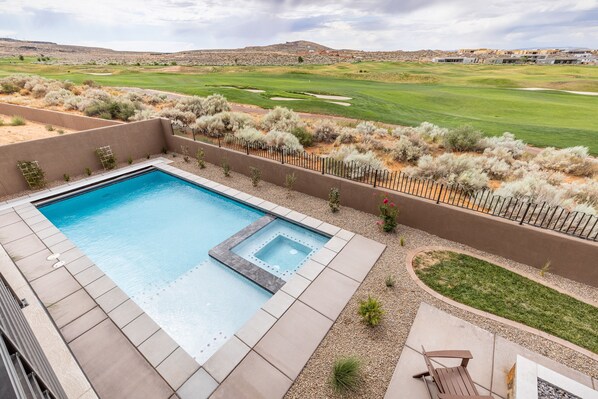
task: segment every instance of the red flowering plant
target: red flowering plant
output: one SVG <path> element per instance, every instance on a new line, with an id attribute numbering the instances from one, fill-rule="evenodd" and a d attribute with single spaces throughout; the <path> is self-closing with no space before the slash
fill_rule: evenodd
<path id="1" fill-rule="evenodd" d="M 380 212 L 380 220 L 378 224 L 384 232 L 393 232 L 397 225 L 397 219 L 399 212 L 398 208 L 394 202 L 389 201 L 388 195 L 383 195 L 381 205 L 380 203 L 378 207 Z"/>

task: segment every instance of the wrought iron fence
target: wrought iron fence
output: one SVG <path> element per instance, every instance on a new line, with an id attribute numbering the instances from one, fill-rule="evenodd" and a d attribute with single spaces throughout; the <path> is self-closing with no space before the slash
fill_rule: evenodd
<path id="1" fill-rule="evenodd" d="M 598 216 L 569 210 L 559 206 L 535 203 L 527 199 L 520 199 L 495 195 L 490 189 L 470 190 L 459 185 L 450 185 L 427 179 L 414 178 L 401 172 L 377 169 L 369 166 L 363 166 L 353 162 L 346 162 L 302 151 L 292 151 L 250 142 L 229 135 L 224 137 L 218 137 L 218 146 L 253 155 L 314 171 L 335 176 L 389 190 L 403 193 L 470 210 L 507 219 L 512 221 L 569 235 L 593 241 L 598 241 Z"/>

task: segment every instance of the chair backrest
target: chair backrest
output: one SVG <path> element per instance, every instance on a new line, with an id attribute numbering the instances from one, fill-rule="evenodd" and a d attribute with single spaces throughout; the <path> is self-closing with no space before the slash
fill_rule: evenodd
<path id="1" fill-rule="evenodd" d="M 425 362 L 431 377 L 432 377 L 434 382 L 438 389 L 440 393 L 445 393 L 445 392 L 437 373 L 430 359 L 427 355 L 425 349 L 422 344 L 422 351 Z"/>

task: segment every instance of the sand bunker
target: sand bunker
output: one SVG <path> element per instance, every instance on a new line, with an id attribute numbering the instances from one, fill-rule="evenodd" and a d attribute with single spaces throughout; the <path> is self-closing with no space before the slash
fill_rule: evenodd
<path id="1" fill-rule="evenodd" d="M 94 73 L 91 72 L 87 73 L 88 75 L 101 76 L 109 76 L 113 74 L 114 73 Z"/>
<path id="2" fill-rule="evenodd" d="M 308 95 L 321 99 L 330 100 L 341 100 L 341 101 L 345 100 L 349 100 L 353 99 L 350 97 L 331 95 L 324 95 L 306 92 L 302 93 Z"/>
<path id="3" fill-rule="evenodd" d="M 248 92 L 255 93 L 264 93 L 265 91 L 266 90 L 256 89 L 242 89 Z"/>
<path id="4" fill-rule="evenodd" d="M 298 98 L 279 97 L 272 97 L 269 99 L 277 101 L 298 101 L 303 100 Z"/>
<path id="5" fill-rule="evenodd" d="M 547 88 L 516 88 L 516 90 L 535 91 L 556 91 L 568 93 L 572 94 L 585 95 L 594 96 L 598 96 L 598 92 L 575 91 L 564 90 L 560 90 Z"/>
<path id="6" fill-rule="evenodd" d="M 351 106 L 351 104 L 346 102 L 334 101 L 326 101 L 326 102 L 347 107 Z"/>

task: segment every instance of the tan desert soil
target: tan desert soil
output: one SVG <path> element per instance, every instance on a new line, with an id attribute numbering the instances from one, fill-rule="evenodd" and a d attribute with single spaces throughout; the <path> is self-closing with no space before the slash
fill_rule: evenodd
<path id="1" fill-rule="evenodd" d="M 326 201 L 297 192 L 288 193 L 284 188 L 263 182 L 256 188 L 252 187 L 249 177 L 233 172 L 230 178 L 224 177 L 220 167 L 208 164 L 206 169 L 201 170 L 192 162 L 186 164 L 179 155 L 174 159 L 174 166 L 328 222 L 386 244 L 387 248 L 341 314 L 287 394 L 285 398 L 340 398 L 330 387 L 328 382 L 334 360 L 339 356 L 354 355 L 362 359 L 365 384 L 352 398 L 382 398 L 392 375 L 420 303 L 426 302 L 445 311 L 591 376 L 598 377 L 598 363 L 572 350 L 540 337 L 454 307 L 432 297 L 417 286 L 407 273 L 405 260 L 407 252 L 423 246 L 445 246 L 457 250 L 467 250 L 508 265 L 525 274 L 539 275 L 537 269 L 474 249 L 400 224 L 396 234 L 384 234 L 375 226 L 377 217 L 349 208 L 342 208 L 338 214 L 331 213 Z M 382 303 L 386 312 L 383 322 L 375 328 L 366 327 L 357 315 L 358 302 L 369 295 L 378 298 Z M 559 276 L 547 274 L 544 278 L 552 284 L 574 294 L 596 301 L 598 297 L 598 289 L 565 279 Z M 393 275 L 396 283 L 394 288 L 387 288 L 384 281 L 388 275 Z M 399 236 L 405 237 L 405 247 L 399 245 Z"/>
<path id="2" fill-rule="evenodd" d="M 550 358 L 598 379 L 598 363 L 577 352 L 535 335 L 451 306 L 431 296 L 417 286 L 407 273 L 405 261 L 408 252 L 421 247 L 440 246 L 472 252 L 507 265 L 526 275 L 539 275 L 537 269 L 474 249 L 400 224 L 396 234 L 384 234 L 375 225 L 377 219 L 374 215 L 343 207 L 339 213 L 334 214 L 330 212 L 327 201 L 297 192 L 288 192 L 284 188 L 262 181 L 257 188 L 252 187 L 250 178 L 232 171 L 230 178 L 224 177 L 220 167 L 210 164 L 203 170 L 198 168 L 193 159 L 185 164 L 181 155 L 169 154 L 176 167 L 328 222 L 386 244 L 387 248 L 343 311 L 315 352 L 285 397 L 289 398 L 341 398 L 329 387 L 330 374 L 334 360 L 341 356 L 354 355 L 362 360 L 364 383 L 361 389 L 349 398 L 382 398 L 390 381 L 420 303 L 425 302 Z M 381 324 L 375 328 L 366 327 L 356 313 L 359 301 L 371 295 L 381 301 L 386 312 Z M 544 277 L 547 282 L 573 294 L 586 298 L 591 301 L 598 301 L 598 289 L 548 273 Z M 392 289 L 385 286 L 385 278 L 390 275 L 394 276 L 395 285 Z M 63 180 L 49 183 L 49 187 L 65 184 Z M 401 236 L 405 238 L 405 246 L 401 247 L 398 240 Z M 83 176 L 76 176 L 71 181 L 77 180 Z"/>
<path id="3" fill-rule="evenodd" d="M 0 125 L 0 145 L 4 145 L 43 138 L 56 136 L 61 134 L 57 130 L 62 130 L 64 134 L 73 132 L 73 130 L 68 129 L 57 126 L 53 126 L 54 131 L 48 131 L 45 124 L 43 124 L 27 121 L 25 125 L 19 126 L 11 126 L 10 123 L 12 116 L 0 114 L 0 119 L 4 121 L 4 125 Z"/>

